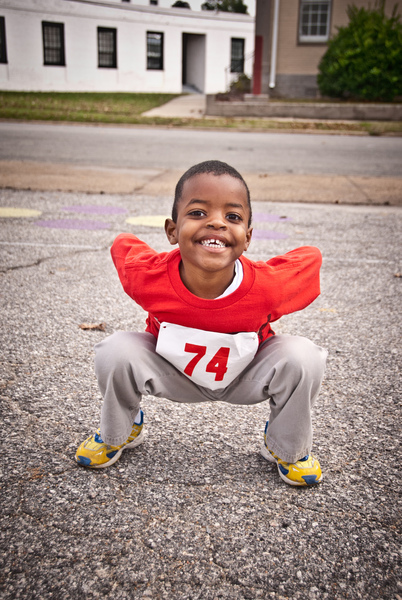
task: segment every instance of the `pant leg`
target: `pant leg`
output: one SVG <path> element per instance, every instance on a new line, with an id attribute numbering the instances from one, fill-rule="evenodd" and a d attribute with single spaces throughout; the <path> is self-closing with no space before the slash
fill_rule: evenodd
<path id="1" fill-rule="evenodd" d="M 219 398 L 234 404 L 253 404 L 269 399 L 271 409 L 267 434 L 267 443 L 270 450 L 287 462 L 294 462 L 311 452 L 312 442 L 311 409 L 318 395 L 324 374 L 327 352 L 306 338 L 298 336 L 278 335 L 268 340 L 260 349 L 252 362 L 246 369 L 227 389 L 225 397 Z"/>
<path id="2" fill-rule="evenodd" d="M 193 383 L 162 357 L 155 352 L 156 341 L 153 335 L 149 333 L 125 332 L 117 332 L 95 346 L 95 370 L 100 391 L 103 397 L 100 428 L 102 439 L 107 443 L 113 445 L 119 445 L 125 442 L 131 432 L 132 425 L 140 407 L 141 398 L 143 394 L 150 394 L 154 396 L 167 398 L 181 402 L 202 402 L 212 399 L 204 394 L 203 389 Z"/>
<path id="3" fill-rule="evenodd" d="M 131 431 L 132 424 L 139 409 L 142 393 L 188 403 L 218 400 L 236 404 L 254 404 L 270 399 L 271 411 L 267 436 L 268 447 L 283 460 L 294 462 L 310 452 L 312 441 L 311 410 L 317 396 L 325 369 L 326 351 L 302 337 L 281 335 L 273 337 L 264 344 L 248 367 L 226 389 L 211 391 L 196 385 L 155 352 L 156 340 L 150 333 L 118 332 L 96 345 L 95 368 L 103 401 L 101 420 L 101 434 L 105 442 L 116 445 L 124 443 Z"/>

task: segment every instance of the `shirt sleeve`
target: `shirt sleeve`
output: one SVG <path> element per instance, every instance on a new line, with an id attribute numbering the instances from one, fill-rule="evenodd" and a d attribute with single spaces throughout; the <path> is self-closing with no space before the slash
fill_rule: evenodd
<path id="1" fill-rule="evenodd" d="M 125 291 L 129 296 L 134 297 L 136 279 L 133 275 L 135 271 L 140 272 L 147 269 L 151 261 L 159 255 L 155 251 L 145 243 L 132 234 L 124 233 L 118 236 L 113 243 L 111 249 L 111 255 L 122 285 Z"/>
<path id="2" fill-rule="evenodd" d="M 318 248 L 310 246 L 306 246 L 291 251 L 281 256 L 274 257 L 266 263 L 274 274 L 273 280 L 275 288 L 274 294 L 279 301 L 276 306 L 276 309 L 272 315 L 272 321 L 279 319 L 282 315 L 289 314 L 303 309 L 316 299 L 320 293 L 320 269 L 322 262 L 321 252 Z"/>

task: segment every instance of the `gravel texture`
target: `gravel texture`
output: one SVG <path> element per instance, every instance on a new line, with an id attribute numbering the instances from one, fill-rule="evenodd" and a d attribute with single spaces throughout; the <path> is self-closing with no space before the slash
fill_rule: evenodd
<path id="1" fill-rule="evenodd" d="M 93 370 L 93 344 L 117 330 L 143 330 L 145 314 L 123 292 L 109 254 L 109 246 L 119 231 L 133 231 L 158 250 L 170 249 L 162 229 L 125 224 L 126 216 L 170 214 L 170 198 L 133 195 L 99 195 L 1 190 L 0 205 L 41 210 L 40 218 L 0 218 L 1 369 L 0 374 L 2 440 L 1 485 L 1 558 L 0 595 L 2 599 L 147 599 L 152 600 L 335 599 L 402 599 L 400 520 L 401 291 L 401 208 L 387 207 L 258 203 L 255 213 L 270 213 L 287 219 L 255 222 L 255 228 L 285 234 L 284 239 L 255 239 L 247 256 L 264 260 L 304 244 L 317 245 L 323 252 L 322 295 L 304 311 L 281 319 L 275 332 L 303 334 L 329 349 L 327 374 L 314 413 L 314 451 L 323 466 L 324 478 L 320 486 L 301 490 L 285 485 L 274 467 L 258 454 L 269 409 L 268 402 L 244 408 L 222 404 L 182 405 L 146 396 L 143 404 L 147 437 L 143 446 L 127 451 L 112 468 L 92 472 L 75 464 L 75 448 L 98 426 L 101 401 Z M 99 220 L 106 228 L 96 230 L 48 228 L 34 224 L 39 220 Z M 67 213 L 63 208 L 75 205 L 103 206 L 98 214 Z M 81 323 L 105 323 L 105 331 L 80 329 Z M 101 212 L 106 207 L 127 209 L 126 215 Z"/>

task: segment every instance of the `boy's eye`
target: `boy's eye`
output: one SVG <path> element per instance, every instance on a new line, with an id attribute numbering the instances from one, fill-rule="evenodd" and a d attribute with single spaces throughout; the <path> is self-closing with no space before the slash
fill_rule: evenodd
<path id="1" fill-rule="evenodd" d="M 205 216 L 206 213 L 202 210 L 200 209 L 197 209 L 193 210 L 188 213 L 190 215 L 188 216 L 200 217 Z"/>
<path id="2" fill-rule="evenodd" d="M 228 219 L 232 221 L 242 221 L 242 217 L 238 214 L 234 213 L 229 213 L 227 216 Z"/>

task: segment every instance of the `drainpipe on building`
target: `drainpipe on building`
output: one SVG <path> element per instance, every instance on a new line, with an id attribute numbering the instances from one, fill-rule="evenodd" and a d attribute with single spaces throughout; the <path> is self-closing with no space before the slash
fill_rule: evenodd
<path id="1" fill-rule="evenodd" d="M 271 56 L 270 76 L 269 87 L 271 89 L 275 88 L 276 82 L 276 70 L 277 54 L 278 36 L 278 32 L 279 10 L 280 0 L 275 0 L 274 10 L 273 29 L 272 41 Z"/>

